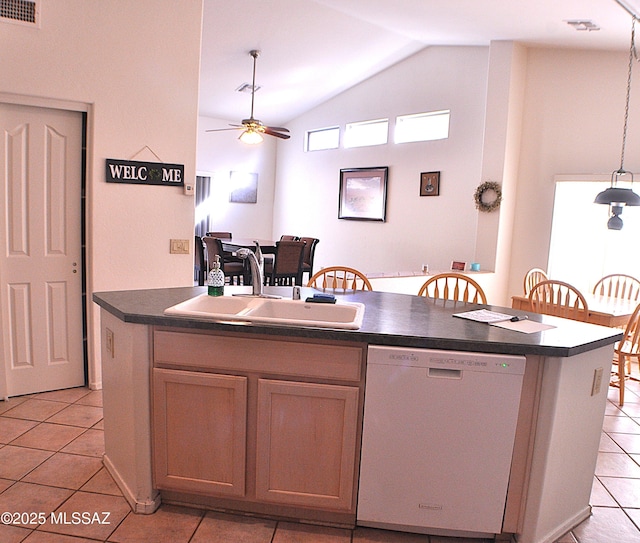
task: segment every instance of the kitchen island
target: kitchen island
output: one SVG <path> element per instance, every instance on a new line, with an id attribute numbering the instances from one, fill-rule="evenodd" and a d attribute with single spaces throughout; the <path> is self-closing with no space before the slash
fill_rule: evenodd
<path id="1" fill-rule="evenodd" d="M 205 292 L 204 287 L 95 293 L 93 300 L 102 307 L 102 355 L 106 465 L 136 512 L 153 513 L 160 501 L 343 526 L 355 526 L 367 348 L 374 345 L 526 356 L 501 537 L 525 543 L 551 543 L 590 514 L 589 499 L 605 407 L 613 344 L 621 335 L 619 330 L 532 314 L 528 317 L 556 327 L 529 335 L 451 316 L 480 306 L 400 294 L 364 292 L 338 297 L 365 304 L 364 320 L 359 330 L 322 329 L 211 321 L 164 315 L 164 309 Z M 291 297 L 291 287 L 270 287 L 267 292 Z M 227 288 L 225 294 L 249 291 L 246 287 Z M 315 291 L 303 287 L 302 300 Z M 304 429 L 314 427 L 313 440 Z M 524 312 L 492 308 L 517 315 Z"/>

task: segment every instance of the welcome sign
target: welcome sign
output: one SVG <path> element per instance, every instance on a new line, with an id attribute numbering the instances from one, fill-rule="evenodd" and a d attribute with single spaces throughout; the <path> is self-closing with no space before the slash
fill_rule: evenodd
<path id="1" fill-rule="evenodd" d="M 113 159 L 106 159 L 106 181 L 115 183 L 159 185 L 184 186 L 184 165 L 147 162 Z"/>

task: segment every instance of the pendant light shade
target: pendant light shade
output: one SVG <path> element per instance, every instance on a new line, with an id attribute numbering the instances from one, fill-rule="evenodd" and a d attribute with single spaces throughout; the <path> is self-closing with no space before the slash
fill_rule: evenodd
<path id="1" fill-rule="evenodd" d="M 620 188 L 616 186 L 618 176 L 627 172 L 616 171 L 612 176 L 611 186 L 597 195 L 594 202 L 598 204 L 602 204 L 614 206 L 640 206 L 640 196 L 634 192 L 629 188 Z M 633 176 L 631 173 L 631 181 L 633 184 Z"/>
<path id="2" fill-rule="evenodd" d="M 595 203 L 611 205 L 617 203 L 629 206 L 636 206 L 640 205 L 640 197 L 630 189 L 624 189 L 615 187 L 611 187 L 601 192 L 596 196 Z"/>
<path id="3" fill-rule="evenodd" d="M 622 144 L 620 165 L 619 169 L 614 171 L 611 176 L 611 186 L 597 195 L 594 202 L 598 204 L 609 205 L 611 215 L 607 224 L 608 229 L 615 230 L 622 230 L 623 222 L 620 216 L 623 210 L 624 206 L 640 206 L 640 197 L 630 188 L 621 188 L 617 186 L 618 180 L 628 174 L 631 176 L 631 186 L 633 183 L 633 174 L 624 170 L 624 161 L 628 121 L 630 96 L 632 75 L 632 69 L 634 61 L 637 57 L 635 47 L 635 25 L 636 17 L 632 13 L 631 43 L 630 43 L 626 97 Z"/>

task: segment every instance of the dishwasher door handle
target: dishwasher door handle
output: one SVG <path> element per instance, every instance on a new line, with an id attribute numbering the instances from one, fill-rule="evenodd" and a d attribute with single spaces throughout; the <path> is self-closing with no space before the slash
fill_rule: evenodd
<path id="1" fill-rule="evenodd" d="M 462 370 L 457 369 L 437 368 L 429 367 L 427 373 L 428 377 L 432 378 L 453 379 L 458 380 L 462 378 Z"/>

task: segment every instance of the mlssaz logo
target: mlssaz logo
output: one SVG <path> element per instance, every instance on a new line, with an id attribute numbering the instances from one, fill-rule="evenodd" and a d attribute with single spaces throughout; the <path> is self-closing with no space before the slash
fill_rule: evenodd
<path id="1" fill-rule="evenodd" d="M 111 512 L 70 512 L 62 511 L 57 513 L 53 512 L 51 514 L 51 524 L 70 525 L 81 525 L 102 524 L 109 525 L 110 523 L 109 519 Z"/>

